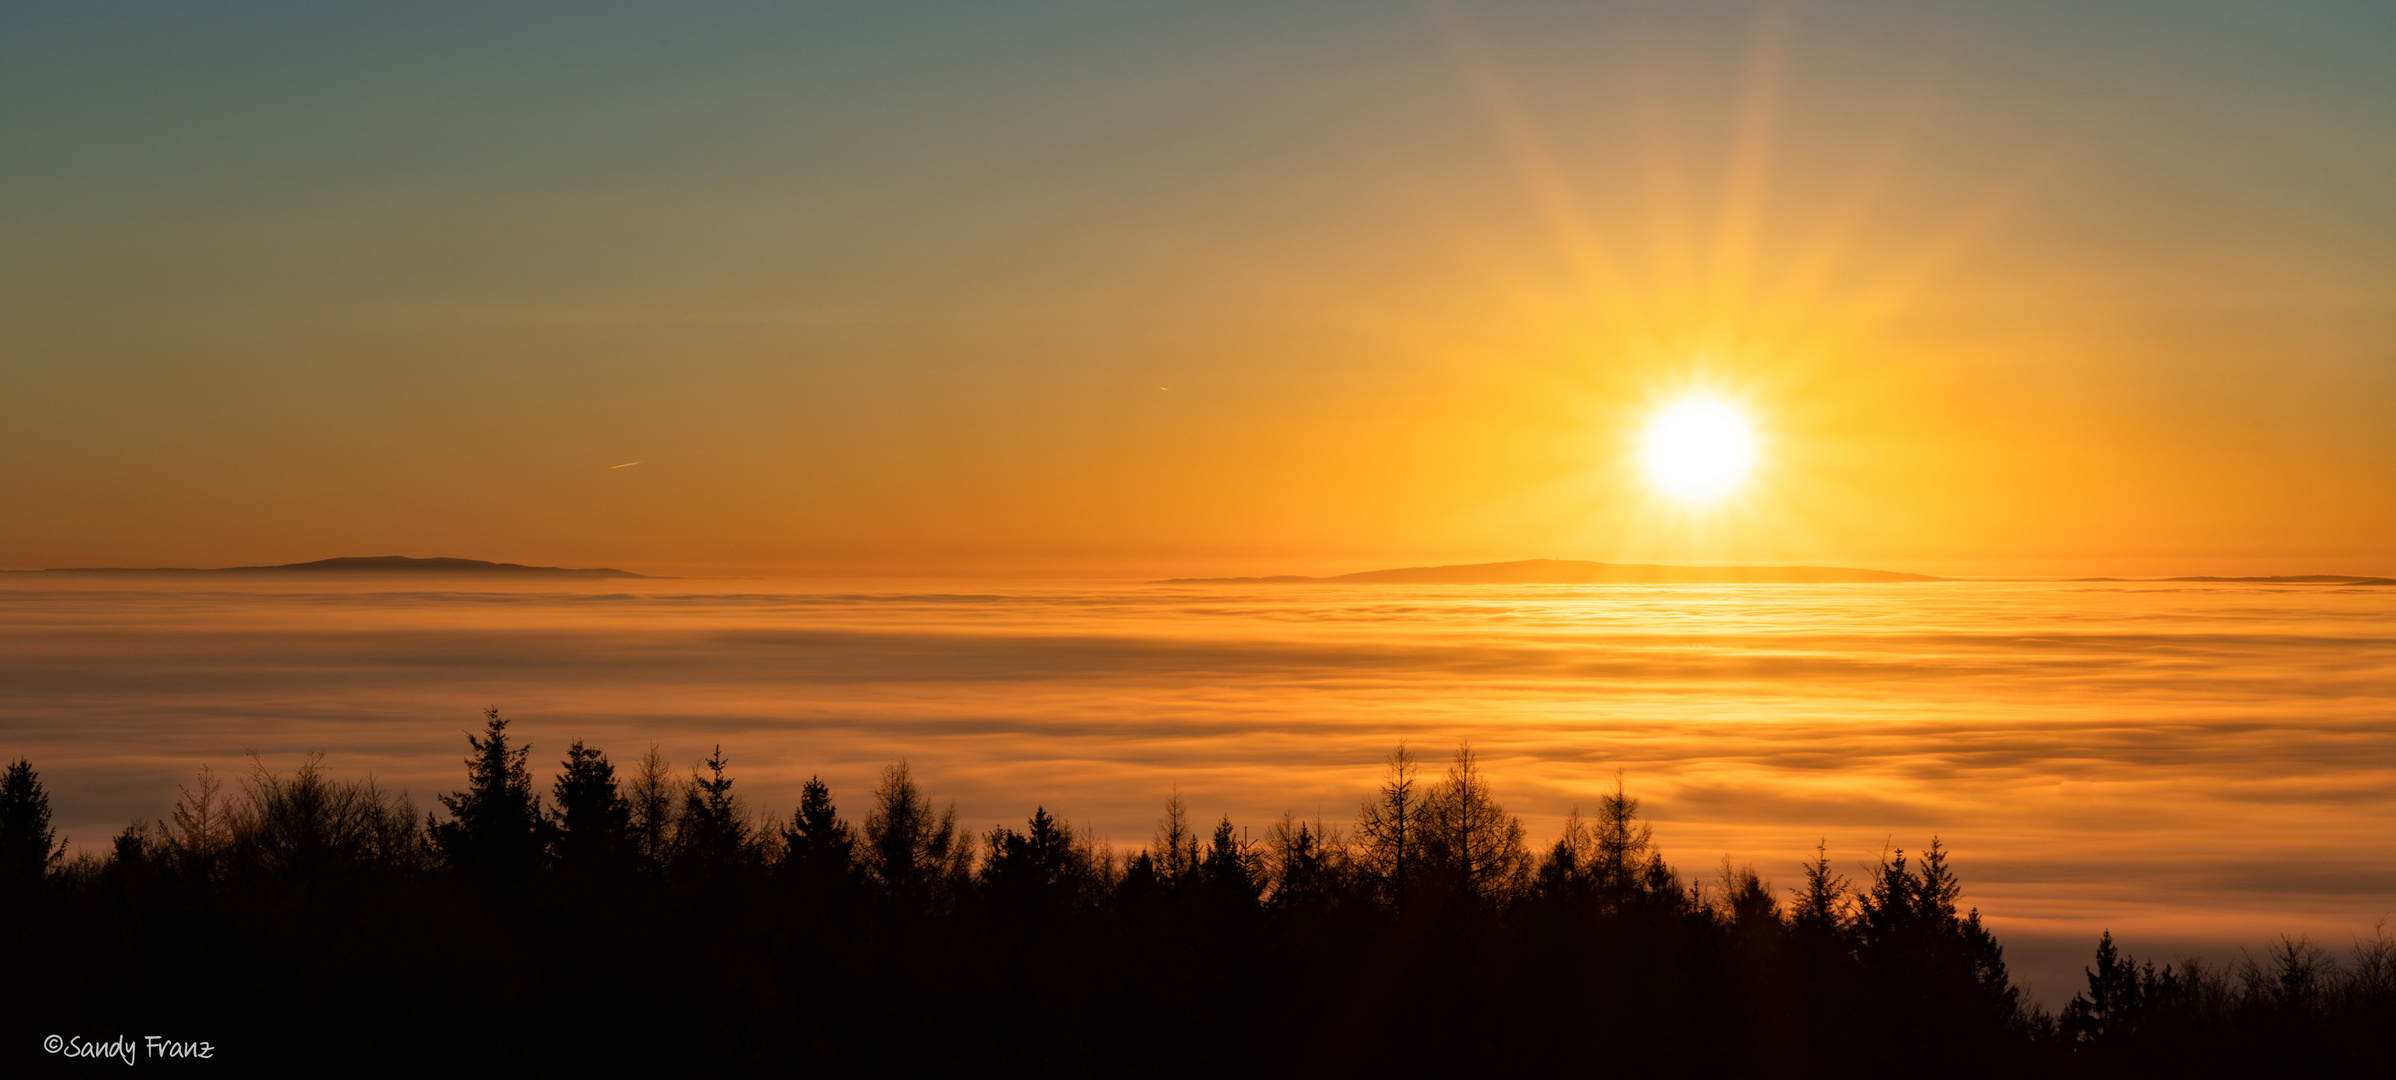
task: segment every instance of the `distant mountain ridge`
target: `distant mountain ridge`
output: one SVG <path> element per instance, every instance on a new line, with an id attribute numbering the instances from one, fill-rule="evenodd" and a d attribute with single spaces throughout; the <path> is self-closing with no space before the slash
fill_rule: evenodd
<path id="1" fill-rule="evenodd" d="M 56 568 L 21 573 L 61 574 L 228 575 L 432 576 L 437 575 L 468 576 L 488 578 L 597 579 L 636 579 L 648 576 L 610 568 L 561 568 L 446 557 L 425 558 L 390 555 L 366 557 L 339 557 L 293 564 L 215 568 L 124 568 L 90 567 Z"/>
<path id="2" fill-rule="evenodd" d="M 1577 560 L 1539 559 L 1507 562 L 1403 568 L 1324 577 L 1295 576 L 1170 579 L 1162 583 L 1185 584 L 1634 584 L 1791 584 L 1921 582 L 1950 580 L 1927 575 L 1864 569 L 1812 566 L 1686 566 L 1655 564 L 1617 564 Z"/>

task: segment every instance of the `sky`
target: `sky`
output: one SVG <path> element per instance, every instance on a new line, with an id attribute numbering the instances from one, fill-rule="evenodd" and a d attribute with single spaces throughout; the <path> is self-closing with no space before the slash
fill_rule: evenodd
<path id="1" fill-rule="evenodd" d="M 2396 316 L 2396 8 L 2360 3 L 1007 4 L 1003 5 L 9 4 L 0 20 L 0 567 L 253 564 L 367 554 L 444 555 L 674 573 L 1073 575 L 1320 572 L 1522 558 L 1847 564 L 1954 574 L 2395 572 Z M 1641 419 L 1690 392 L 1736 402 L 1755 423 L 1760 465 L 1734 496 L 1696 508 L 1660 500 L 1635 468 Z"/>

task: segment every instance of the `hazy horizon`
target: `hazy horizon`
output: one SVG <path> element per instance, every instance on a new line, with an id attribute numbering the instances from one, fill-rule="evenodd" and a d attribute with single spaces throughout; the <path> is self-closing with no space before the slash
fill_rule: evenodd
<path id="1" fill-rule="evenodd" d="M 1127 583 L 1163 583 L 1176 579 L 1236 579 L 1288 576 L 1327 578 L 1392 569 L 1492 565 L 1541 560 L 1698 568 L 1806 565 L 1833 568 L 1925 574 L 1949 580 L 2022 581 L 2069 581 L 2111 578 L 2157 581 L 2196 576 L 2243 577 L 2302 576 L 2375 578 L 2396 577 L 2396 570 L 2384 573 L 2302 564 L 2272 559 L 2260 569 L 2246 560 L 2222 559 L 2212 564 L 2131 562 L 2145 571 L 2127 572 L 2119 562 L 2107 562 L 2116 572 L 2075 571 L 2071 563 L 2050 565 L 2045 572 L 1940 573 L 1911 566 L 1824 564 L 1627 563 L 1622 561 L 1546 556 L 1441 562 L 1317 563 L 1311 571 L 1286 571 L 1284 563 L 1239 563 L 1248 573 L 1196 574 L 1164 570 L 1094 573 L 1066 566 L 1046 567 L 1017 566 L 1010 572 L 970 574 L 931 566 L 911 572 L 827 569 L 811 571 L 752 566 L 624 565 L 602 562 L 575 566 L 555 565 L 524 558 L 447 555 L 409 555 L 400 557 L 432 559 L 457 558 L 543 570 L 618 570 L 660 580 L 854 581 L 869 582 L 1006 581 L 1109 581 Z M 284 563 L 242 563 L 223 566 L 0 566 L 0 572 L 24 573 L 184 570 L 271 569 L 341 558 L 380 557 L 348 555 L 299 559 Z M 412 570 L 399 573 L 437 577 L 437 570 Z M 1159 562 L 1156 567 L 1174 567 L 1186 564 Z M 1205 564 L 1224 565 L 1219 559 Z"/>

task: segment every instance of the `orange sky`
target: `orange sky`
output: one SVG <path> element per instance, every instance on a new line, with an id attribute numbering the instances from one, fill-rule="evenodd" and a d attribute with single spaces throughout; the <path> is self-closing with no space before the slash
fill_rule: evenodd
<path id="1" fill-rule="evenodd" d="M 1028 574 L 1299 572 L 1531 557 L 1854 564 L 1961 574 L 2396 571 L 2396 223 L 2396 79 L 2387 14 L 2327 5 L 2246 14 L 2209 5 L 2004 5 L 1220 6 L 1178 14 L 1059 3 L 1010 11 L 518 13 L 15 13 L 0 36 L 0 125 L 9 142 L 0 212 L 0 567 L 242 564 L 396 552 L 674 572 Z M 1630 438 L 1657 402 L 1696 386 L 1745 401 L 1766 438 L 1766 466 L 1739 499 L 1699 514 L 1660 505 L 1632 473 Z"/>

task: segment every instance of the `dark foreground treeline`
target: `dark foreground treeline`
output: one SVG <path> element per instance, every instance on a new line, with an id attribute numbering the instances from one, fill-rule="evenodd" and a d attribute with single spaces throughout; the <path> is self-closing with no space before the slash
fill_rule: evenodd
<path id="1" fill-rule="evenodd" d="M 1692 882 L 1665 862 L 1621 787 L 1536 853 L 1464 749 L 1442 775 L 1424 775 L 1402 745 L 1355 821 L 1340 828 L 1287 816 L 1262 832 L 1191 821 L 1175 797 L 1147 848 L 1117 853 L 1038 808 L 1023 825 L 969 833 L 894 764 L 853 823 L 815 781 L 788 817 L 751 817 L 719 754 L 685 778 L 652 752 L 620 772 L 601 751 L 575 744 L 544 797 L 495 710 L 443 815 L 420 815 L 404 795 L 328 778 L 313 760 L 289 777 L 258 770 L 235 791 L 202 774 L 164 821 L 129 826 L 106 855 L 63 859 L 37 773 L 21 761 L 0 778 L 0 969 L 9 1021 L 0 1069 L 115 1068 L 43 1054 L 44 1035 L 209 1040 L 221 1069 L 294 1061 L 337 1075 L 433 1068 L 456 1073 L 1101 1075 L 2094 1076 L 2386 1075 L 2396 1058 L 2396 939 L 2364 943 L 2342 964 L 2301 940 L 2232 966 L 2136 964 L 2102 942 L 2088 988 L 2057 1018 L 2025 1005 L 1940 846 L 1890 856 L 1852 888 L 1819 853 L 1784 897 L 1744 867 Z"/>

